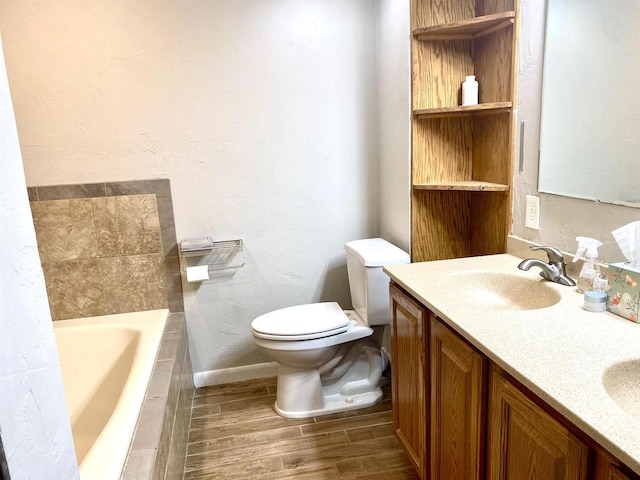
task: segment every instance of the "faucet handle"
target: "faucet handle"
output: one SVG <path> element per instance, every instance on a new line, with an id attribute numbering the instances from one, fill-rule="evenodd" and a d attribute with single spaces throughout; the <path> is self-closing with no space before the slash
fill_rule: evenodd
<path id="1" fill-rule="evenodd" d="M 539 246 L 533 246 L 529 248 L 532 250 L 542 250 L 546 252 L 550 263 L 564 263 L 564 258 L 562 253 L 557 249 L 553 247 L 541 245 Z"/>

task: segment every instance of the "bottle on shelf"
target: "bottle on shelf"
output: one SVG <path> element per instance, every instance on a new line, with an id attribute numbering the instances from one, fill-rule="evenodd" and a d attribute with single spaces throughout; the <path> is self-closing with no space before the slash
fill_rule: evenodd
<path id="1" fill-rule="evenodd" d="M 462 85 L 462 106 L 477 105 L 478 103 L 478 83 L 475 79 L 475 75 L 466 76 L 465 80 Z"/>

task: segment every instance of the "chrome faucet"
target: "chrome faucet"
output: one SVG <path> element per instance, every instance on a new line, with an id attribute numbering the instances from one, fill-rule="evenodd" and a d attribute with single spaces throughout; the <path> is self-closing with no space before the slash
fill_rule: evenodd
<path id="1" fill-rule="evenodd" d="M 523 260 L 518 266 L 519 269 L 526 271 L 535 266 L 541 268 L 540 276 L 550 281 L 568 286 L 575 286 L 576 282 L 565 274 L 566 265 L 561 252 L 555 248 L 547 246 L 531 246 L 530 250 L 542 250 L 546 252 L 550 263 L 545 263 L 540 260 L 532 258 Z"/>

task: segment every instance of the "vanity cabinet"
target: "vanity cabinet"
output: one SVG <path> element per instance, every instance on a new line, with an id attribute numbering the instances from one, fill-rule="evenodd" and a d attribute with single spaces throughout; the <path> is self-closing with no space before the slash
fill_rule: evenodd
<path id="1" fill-rule="evenodd" d="M 541 400 L 513 379 L 401 287 L 392 282 L 390 288 L 392 315 L 390 330 L 393 415 L 395 436 L 406 451 L 422 480 L 635 480 L 640 478 Z"/>
<path id="2" fill-rule="evenodd" d="M 488 462 L 488 479 L 495 480 L 587 480 L 589 450 L 586 445 L 531 400 L 518 388 L 493 368 L 491 368 L 489 383 L 490 394 L 488 415 L 489 419 L 487 452 Z"/>
<path id="3" fill-rule="evenodd" d="M 518 29 L 518 0 L 411 0 L 412 115 L 412 219 L 412 260 L 416 262 L 505 252 L 510 223 L 515 121 L 513 110 L 515 95 L 517 33 Z M 461 106 L 461 85 L 467 75 L 475 75 L 479 85 L 479 105 Z"/>
<path id="4" fill-rule="evenodd" d="M 421 478 L 444 478 L 471 480 L 483 478 L 483 453 L 484 425 L 483 409 L 486 359 L 444 324 L 432 313 L 396 285 L 390 284 L 392 313 L 391 336 L 392 392 L 395 436 L 405 449 Z"/>

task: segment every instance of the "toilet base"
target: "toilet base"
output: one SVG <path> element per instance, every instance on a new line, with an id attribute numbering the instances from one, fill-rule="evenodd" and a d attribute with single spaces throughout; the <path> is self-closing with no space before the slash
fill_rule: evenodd
<path id="1" fill-rule="evenodd" d="M 319 368 L 301 368 L 280 363 L 278 373 L 277 395 L 274 409 L 280 416 L 291 418 L 306 418 L 368 407 L 377 403 L 382 399 L 383 393 L 379 386 L 381 375 L 387 365 L 386 356 L 372 339 L 364 339 L 360 341 L 342 344 L 339 349 L 333 351 L 334 357 Z"/>
<path id="2" fill-rule="evenodd" d="M 288 411 L 279 409 L 277 400 L 274 407 L 276 412 L 280 415 L 287 418 L 305 418 L 324 415 L 358 409 L 372 406 L 380 402 L 383 396 L 382 390 L 378 387 L 377 389 L 369 392 L 347 396 L 338 393 L 331 395 L 324 396 L 324 406 L 318 409 L 303 411 Z"/>

